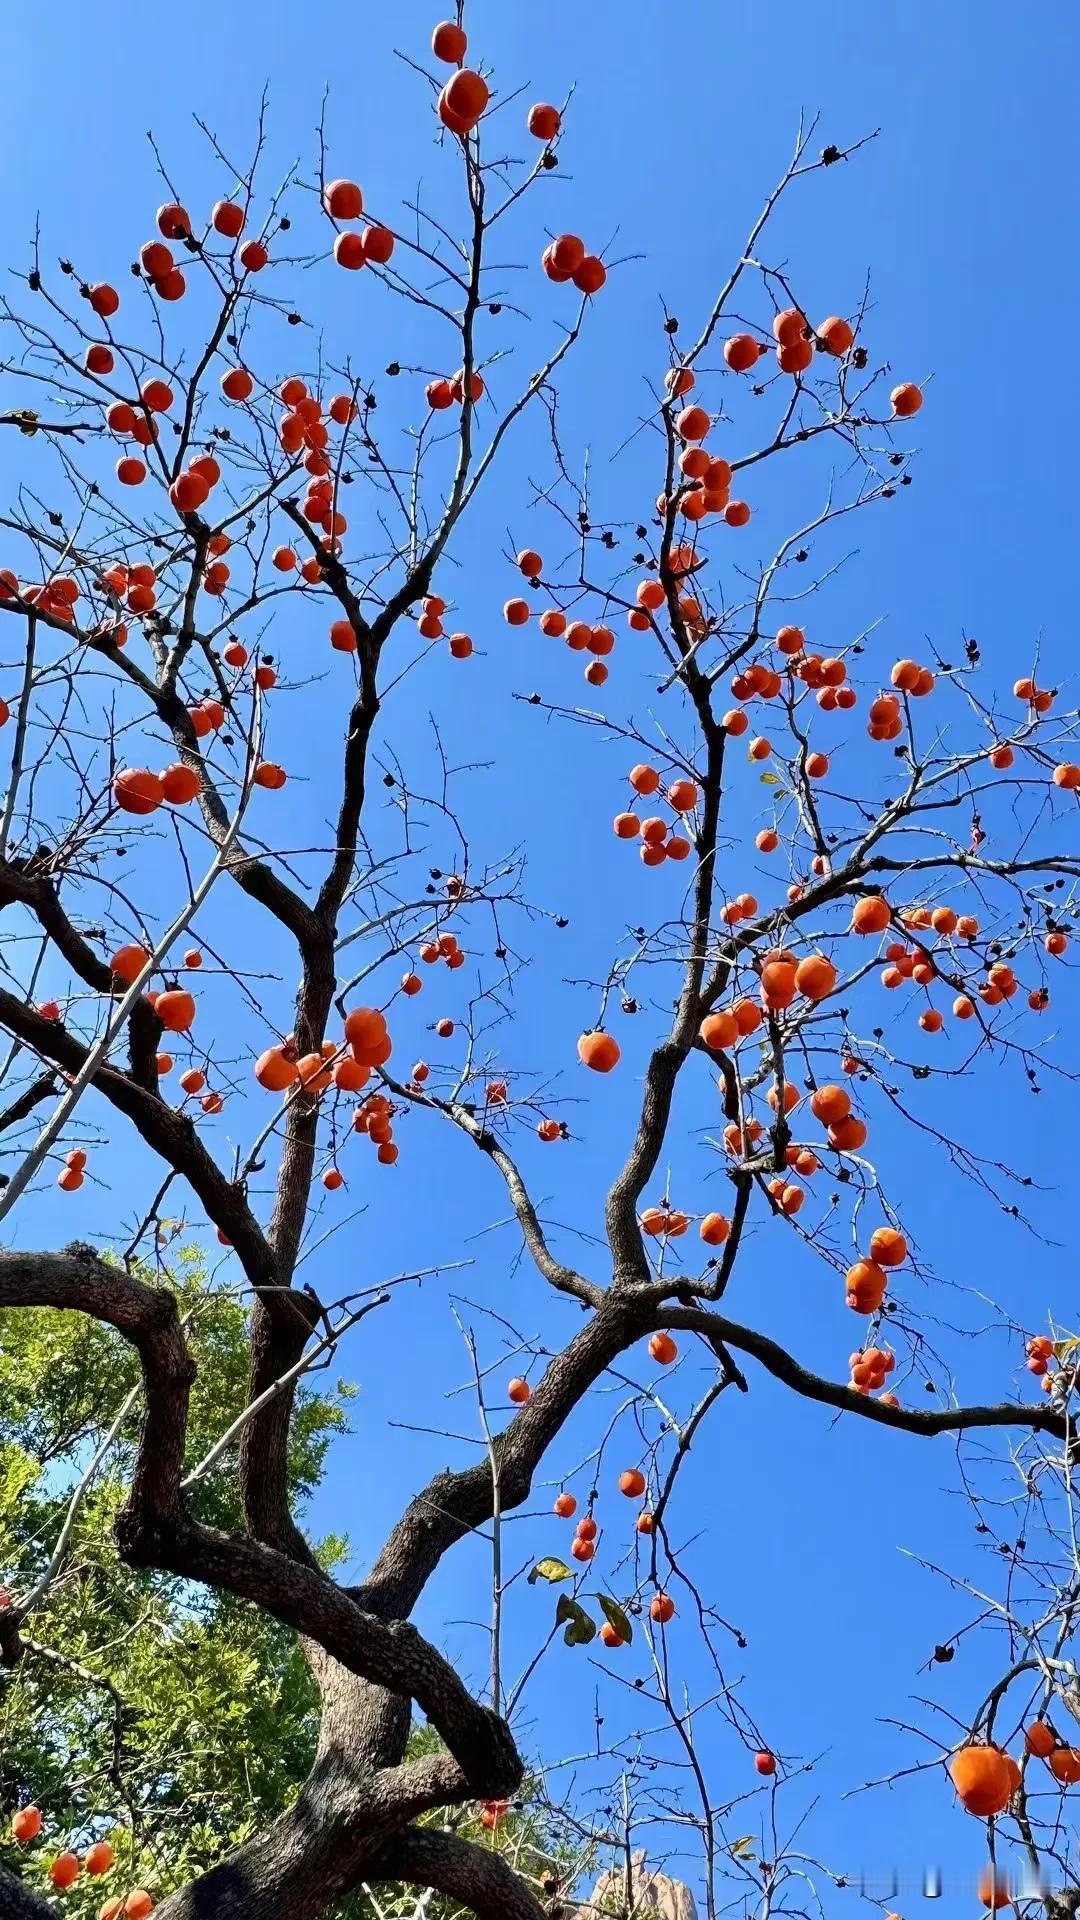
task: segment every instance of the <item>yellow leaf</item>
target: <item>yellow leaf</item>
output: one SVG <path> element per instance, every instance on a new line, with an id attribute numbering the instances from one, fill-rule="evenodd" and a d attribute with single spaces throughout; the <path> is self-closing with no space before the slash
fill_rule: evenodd
<path id="1" fill-rule="evenodd" d="M 539 1579 L 554 1583 L 572 1578 L 572 1570 L 558 1558 L 547 1557 L 538 1561 L 528 1576 L 528 1583 L 533 1584 Z"/>

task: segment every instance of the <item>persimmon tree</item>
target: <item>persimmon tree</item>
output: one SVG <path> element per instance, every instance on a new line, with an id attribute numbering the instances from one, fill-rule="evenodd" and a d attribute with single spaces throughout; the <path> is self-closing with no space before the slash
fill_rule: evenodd
<path id="1" fill-rule="evenodd" d="M 417 94 L 461 190 L 459 226 L 421 204 L 372 209 L 319 143 L 310 176 L 265 188 L 262 135 L 249 166 L 219 154 L 223 196 L 207 215 L 172 177 L 123 290 L 40 246 L 5 310 L 6 425 L 25 436 L 0 585 L 10 779 L 0 827 L 0 899 L 19 938 L 8 955 L 0 1306 L 80 1313 L 138 1357 L 138 1431 L 113 1535 L 119 1563 L 228 1598 L 297 1637 L 321 1700 L 317 1751 L 301 1792 L 255 1835 L 179 1885 L 125 1881 L 124 1806 L 89 1808 L 79 1831 L 40 1840 L 32 1806 L 14 1810 L 23 1868 L 0 1878 L 0 1913 L 32 1917 L 83 1895 L 90 1846 L 118 1855 L 102 1914 L 307 1919 L 397 1886 L 494 1920 L 533 1920 L 569 1895 L 493 1844 L 526 1771 L 519 1721 L 534 1675 L 575 1645 L 648 1638 L 651 1678 L 642 1684 L 694 1778 L 709 1916 L 725 1866 L 717 1809 L 672 1672 L 680 1630 L 711 1634 L 717 1615 L 671 1529 L 684 1459 L 709 1440 L 713 1409 L 767 1373 L 794 1395 L 907 1438 L 994 1433 L 1068 1486 L 1071 1366 L 1044 1372 L 1047 1394 L 975 1405 L 930 1380 L 913 1227 L 896 1215 L 874 1129 L 885 1114 L 941 1144 L 961 1177 L 991 1195 L 1008 1179 L 934 1118 L 936 1077 L 1039 1073 L 1053 970 L 1067 960 L 1076 842 L 1076 720 L 1034 663 L 1000 696 L 982 686 L 977 648 L 891 659 L 872 630 L 824 645 L 814 615 L 845 524 L 902 496 L 922 387 L 888 373 L 881 316 L 809 313 L 794 266 L 770 264 L 771 216 L 857 155 L 806 132 L 696 328 L 663 322 L 647 407 L 623 424 L 651 449 L 651 496 L 597 510 L 558 403 L 560 373 L 584 330 L 612 324 L 620 275 L 543 207 L 565 138 L 560 109 L 497 89 L 459 19 L 438 25 Z M 291 1466 L 300 1383 L 372 1312 L 399 1316 L 410 1340 L 432 1336 L 419 1271 L 383 1273 L 365 1221 L 344 1213 L 318 1295 L 300 1271 L 353 1184 L 409 1209 L 409 1141 L 427 1127 L 472 1156 L 516 1222 L 515 1301 L 572 1303 L 581 1323 L 522 1338 L 516 1374 L 497 1380 L 473 1324 L 462 1324 L 484 1450 L 418 1489 L 355 1583 L 336 1577 L 297 1524 Z M 521 630 L 565 664 L 564 694 L 521 693 L 499 754 L 539 721 L 565 725 L 571 750 L 619 754 L 630 932 L 613 956 L 604 930 L 580 996 L 580 1035 L 547 1032 L 541 1079 L 521 946 L 543 920 L 519 853 L 475 845 L 459 814 L 454 766 L 473 754 L 468 700 L 477 623 Z M 668 1385 L 635 1386 L 625 1407 L 639 1457 L 613 1465 L 614 1429 L 554 1502 L 558 1531 L 531 1578 L 559 1589 L 554 1629 L 521 1676 L 503 1671 L 504 1618 L 522 1594 L 505 1531 L 574 1415 L 633 1350 Z M 163 1220 L 194 1209 L 247 1316 L 248 1396 L 208 1445 L 184 1306 L 161 1263 Z M 552 1076 L 618 1074 L 626 1142 L 585 1259 L 539 1198 L 583 1127 Z M 470 1535 L 490 1544 L 490 1682 L 475 1688 L 410 1618 L 444 1559 Z M 505 558 L 505 605 L 453 564 L 458 532 L 529 422 L 541 429 L 550 473 L 512 508 L 530 542 Z M 753 1276 L 796 1239 L 837 1309 L 837 1366 L 823 1375 L 755 1323 Z M 0 1607 L 0 1651 L 10 1666 L 43 1657 L 86 1481 Z M 324 275 L 358 274 L 359 301 L 399 301 L 402 350 L 375 388 L 353 337 L 321 338 L 305 318 Z M 122 1134 L 154 1168 L 133 1226 L 100 1250 L 78 1237 L 78 1194 Z M 1040 1845 L 986 1709 L 974 1704 L 956 1788 L 978 1818 L 1013 1812 L 1037 1857 Z M 447 648 L 462 691 L 439 715 L 435 782 L 413 780 L 394 744 L 394 713 L 425 712 L 428 654 Z M 701 1176 L 722 1166 L 723 1205 L 666 1188 L 686 1088 L 705 1084 L 715 1105 Z M 324 834 L 298 838 L 278 741 L 282 707 L 306 744 Z M 792 502 L 789 531 L 763 563 L 753 558 L 754 501 L 774 476 Z M 19 1208 L 54 1182 L 54 1244 L 22 1245 Z M 1036 1622 L 1025 1670 L 1050 1698 L 1070 1687 Z M 779 1768 L 743 1704 L 723 1696 L 761 1780 Z M 687 1347 L 710 1357 L 712 1384 L 672 1414 Z M 605 1475 L 637 1514 L 608 1547 Z M 1059 1788 L 1075 1777 L 1068 1738 L 1052 1726 L 1046 1754 Z M 729 810 L 742 788 L 761 795 L 752 850 Z M 236 897 L 231 947 L 203 933 L 223 892 Z M 588 1842 L 630 1857 L 635 1812 Z M 291 1003 L 262 960 L 287 950 L 298 983 Z M 503 345 L 511 323 L 536 369 L 522 376 Z M 1067 1634 L 1076 1601 L 1065 1570 L 1054 1616 Z M 1054 1340 L 1030 1331 L 1037 1374 Z M 414 1715 L 437 1737 L 409 1751 Z M 644 716 L 626 686 L 652 687 Z"/>

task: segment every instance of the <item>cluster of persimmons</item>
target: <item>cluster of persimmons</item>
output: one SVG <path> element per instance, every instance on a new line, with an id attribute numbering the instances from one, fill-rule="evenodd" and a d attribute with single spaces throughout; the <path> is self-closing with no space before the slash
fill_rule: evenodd
<path id="1" fill-rule="evenodd" d="M 66 1848 L 52 1857 L 47 1866 L 47 1876 L 52 1888 L 64 1893 L 74 1886 L 83 1873 L 93 1878 L 100 1878 L 110 1873 L 116 1864 L 115 1850 L 108 1840 L 102 1839 L 92 1843 L 81 1856 L 73 1848 Z M 124 1894 L 107 1897 L 100 1909 L 99 1920 L 146 1920 L 155 1907 L 152 1897 L 144 1888 L 136 1887 Z M 30 1847 L 40 1840 L 44 1824 L 40 1809 L 32 1803 L 19 1808 L 11 1818 L 11 1837 L 21 1846 Z"/>

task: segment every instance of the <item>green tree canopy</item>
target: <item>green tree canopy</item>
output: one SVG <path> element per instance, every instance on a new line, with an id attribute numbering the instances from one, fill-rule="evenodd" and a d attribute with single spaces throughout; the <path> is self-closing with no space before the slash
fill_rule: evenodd
<path id="1" fill-rule="evenodd" d="M 72 1917 L 94 1915 L 119 1882 L 152 1885 L 160 1894 L 191 1879 L 290 1805 L 311 1768 L 318 1735 L 318 1691 L 296 1636 L 267 1615 L 230 1597 L 157 1572 L 133 1571 L 117 1558 L 111 1533 L 129 1476 L 142 1405 L 137 1393 L 79 1505 L 64 1560 L 24 1636 L 28 1652 L 16 1669 L 0 1669 L 0 1806 L 36 1805 L 44 1816 L 41 1838 L 29 1848 L 13 1844 L 6 1819 L 0 1828 L 0 1861 L 45 1888 L 48 1864 L 63 1847 L 109 1839 L 118 1863 L 108 1878 L 81 1877 L 63 1899 Z M 47 1570 L 76 1489 L 139 1381 L 136 1355 L 111 1330 L 81 1315 L 27 1309 L 0 1316 L 0 1580 L 11 1594 L 24 1595 Z M 189 1469 L 199 1463 L 246 1403 L 248 1315 L 236 1294 L 211 1285 L 198 1249 L 182 1250 L 167 1278 L 176 1292 L 198 1368 L 189 1431 Z M 322 1478 L 327 1444 L 344 1426 L 353 1388 L 339 1380 L 300 1392 L 291 1428 L 291 1492 L 299 1512 Z M 202 1519 L 223 1527 L 239 1526 L 235 1477 L 227 1454 L 201 1480 L 193 1500 Z M 497 1840 L 542 1878 L 551 1848 L 536 1816 L 514 1811 L 499 1823 Z M 415 1906 L 415 1895 L 383 1888 L 378 1907 L 384 1916 Z M 347 1542 L 333 1535 L 315 1543 L 319 1558 L 329 1567 L 345 1557 Z M 440 1744 L 428 1728 L 416 1728 L 409 1743 L 414 1757 Z M 372 1909 L 359 1897 L 343 1910 L 357 1916 Z M 453 1909 L 428 1904 L 431 1920 Z"/>
<path id="2" fill-rule="evenodd" d="M 0 1679 L 0 1788 L 5 1806 L 35 1802 L 45 1818 L 40 1850 L 47 1859 L 70 1839 L 111 1838 L 130 1877 L 162 1888 L 192 1876 L 287 1805 L 310 1769 L 317 1733 L 317 1692 L 296 1637 L 264 1613 L 166 1575 L 134 1571 L 118 1561 L 110 1534 L 130 1468 L 140 1409 L 137 1399 L 80 1505 L 65 1563 L 28 1631 L 29 1653 Z M 74 1489 L 139 1377 L 136 1356 L 113 1332 L 82 1316 L 29 1310 L 7 1313 L 0 1325 L 0 1575 L 13 1592 L 25 1592 L 46 1569 Z M 193 1396 L 189 1454 L 194 1467 L 245 1402 L 247 1361 L 245 1309 L 234 1295 L 211 1287 L 196 1252 L 182 1253 L 172 1275 L 199 1370 Z M 328 1439 L 344 1426 L 349 1387 L 341 1383 L 301 1394 L 292 1428 L 291 1489 L 300 1502 L 320 1482 Z M 238 1523 L 234 1478 L 227 1458 L 202 1481 L 196 1499 L 203 1518 L 227 1527 Z M 101 1887 L 87 1884 L 67 1897 L 70 1912 L 97 1911 Z M 343 1540 L 320 1541 L 319 1554 L 331 1563 L 344 1552 Z"/>

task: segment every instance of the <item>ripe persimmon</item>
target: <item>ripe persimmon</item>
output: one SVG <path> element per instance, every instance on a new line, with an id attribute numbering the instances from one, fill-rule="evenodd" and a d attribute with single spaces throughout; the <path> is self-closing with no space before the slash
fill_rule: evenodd
<path id="1" fill-rule="evenodd" d="M 760 1775 L 768 1777 L 774 1774 L 776 1770 L 776 1758 L 769 1750 L 763 1750 L 756 1753 L 754 1761 L 755 1769 Z"/>
<path id="2" fill-rule="evenodd" d="M 448 64 L 459 65 L 464 58 L 468 43 L 465 31 L 456 21 L 445 21 L 439 23 L 433 31 L 431 45 L 435 57 Z"/>
<path id="3" fill-rule="evenodd" d="M 127 769 L 118 773 L 114 778 L 112 789 L 114 801 L 120 809 L 138 815 L 148 815 L 157 809 L 165 799 L 162 783 L 158 776 L 146 769 Z"/>
<path id="4" fill-rule="evenodd" d="M 80 1873 L 80 1863 L 77 1854 L 68 1850 L 58 1855 L 51 1863 L 48 1876 L 52 1885 L 59 1890 L 64 1891 L 73 1885 Z"/>
<path id="5" fill-rule="evenodd" d="M 851 1100 L 846 1090 L 836 1084 L 827 1084 L 815 1090 L 810 1101 L 810 1108 L 815 1117 L 827 1125 L 833 1125 L 846 1119 L 851 1113 Z"/>
<path id="6" fill-rule="evenodd" d="M 666 1332 L 661 1331 L 652 1335 L 648 1344 L 649 1353 L 658 1364 L 669 1365 L 677 1358 L 678 1352 L 677 1342 Z"/>
<path id="7" fill-rule="evenodd" d="M 828 996 L 836 985 L 837 973 L 835 966 L 825 955 L 818 953 L 807 956 L 798 963 L 794 977 L 796 991 L 812 1001 L 818 1001 Z"/>
<path id="8" fill-rule="evenodd" d="M 671 783 L 666 792 L 668 802 L 674 810 L 681 813 L 692 810 L 697 804 L 699 796 L 699 789 L 694 781 L 687 779 L 678 779 Z"/>
<path id="9" fill-rule="evenodd" d="M 812 340 L 799 338 L 787 344 L 779 345 L 776 351 L 777 362 L 782 371 L 795 375 L 803 373 L 810 365 L 814 356 L 814 348 Z"/>
<path id="10" fill-rule="evenodd" d="M 192 995 L 185 990 L 174 988 L 158 994 L 155 1004 L 155 1011 L 166 1030 L 180 1032 L 189 1030 L 196 1016 L 196 1004 Z"/>
<path id="11" fill-rule="evenodd" d="M 217 232 L 229 239 L 236 239 L 243 230 L 246 216 L 244 208 L 236 201 L 221 200 L 214 205 L 211 215 L 211 224 Z"/>
<path id="12" fill-rule="evenodd" d="M 892 390 L 890 400 L 894 416 L 904 418 L 914 415 L 923 406 L 923 395 L 919 386 L 913 383 L 903 383 Z"/>
<path id="13" fill-rule="evenodd" d="M 473 130 L 478 123 L 489 101 L 489 89 L 483 77 L 476 70 L 460 67 L 444 87 L 439 97 L 439 112 L 444 124 L 452 131 L 463 135 Z"/>
<path id="14" fill-rule="evenodd" d="M 27 1805 L 17 1810 L 13 1815 L 11 1821 L 11 1830 L 13 1839 L 20 1844 L 28 1844 L 38 1837 L 42 1830 L 43 1823 L 40 1811 L 36 1805 Z"/>
<path id="15" fill-rule="evenodd" d="M 978 1817 L 988 1817 L 1003 1811 L 1011 1795 L 1011 1777 L 1005 1762 L 1006 1757 L 996 1745 L 968 1744 L 956 1751 L 950 1763 L 949 1770 L 956 1792 L 966 1810 Z"/>
<path id="16" fill-rule="evenodd" d="M 1008 1907 L 1013 1903 L 1008 1876 L 999 1864 L 986 1866 L 980 1875 L 977 1887 L 977 1898 L 982 1907 L 997 1911 Z"/>
<path id="17" fill-rule="evenodd" d="M 389 262 L 393 254 L 396 242 L 394 233 L 383 225 L 370 224 L 364 228 L 360 237 L 365 259 L 377 265 L 384 265 Z M 346 413 L 346 420 L 351 416 Z"/>
<path id="18" fill-rule="evenodd" d="M 771 1010 L 782 1010 L 791 1004 L 796 992 L 796 964 L 788 960 L 772 960 L 763 966 L 761 976 L 761 990 L 764 1003 Z"/>
<path id="19" fill-rule="evenodd" d="M 156 222 L 159 231 L 165 239 L 181 239 L 187 237 L 192 231 L 190 218 L 188 212 L 180 203 L 172 202 L 163 204 L 157 211 Z"/>
<path id="20" fill-rule="evenodd" d="M 346 270 L 358 271 L 368 263 L 362 234 L 352 230 L 344 230 L 336 236 L 333 247 L 333 255 L 336 263 Z"/>
<path id="21" fill-rule="evenodd" d="M 73 1887 L 79 1878 L 79 1855 L 75 1853 L 58 1853 L 47 1874 L 55 1887 L 60 1887 L 61 1894 L 68 1887 Z"/>
<path id="22" fill-rule="evenodd" d="M 586 254 L 580 265 L 576 268 L 571 276 L 574 285 L 583 293 L 590 296 L 598 292 L 606 282 L 607 271 L 601 259 L 597 255 Z"/>
<path id="23" fill-rule="evenodd" d="M 1048 1758 L 1048 1766 L 1055 1779 L 1063 1786 L 1075 1785 L 1080 1779 L 1080 1751 L 1072 1746 L 1056 1746 Z"/>
<path id="24" fill-rule="evenodd" d="M 714 1051 L 729 1048 L 736 1044 L 739 1037 L 739 1027 L 734 1015 L 727 1011 L 720 1011 L 706 1016 L 700 1024 L 699 1035 L 705 1046 Z"/>
<path id="25" fill-rule="evenodd" d="M 703 1216 L 699 1226 L 699 1236 L 706 1245 L 717 1246 L 724 1244 L 730 1234 L 730 1222 L 722 1213 L 710 1212 Z"/>
<path id="26" fill-rule="evenodd" d="M 516 1405 L 523 1405 L 530 1399 L 532 1390 L 527 1381 L 519 1377 L 515 1377 L 508 1382 L 507 1392 L 509 1400 Z"/>
<path id="27" fill-rule="evenodd" d="M 582 1034 L 578 1041 L 578 1055 L 583 1064 L 597 1072 L 606 1073 L 612 1070 L 620 1059 L 621 1049 L 613 1036 L 600 1030 L 592 1030 Z"/>
<path id="28" fill-rule="evenodd" d="M 578 1507 L 576 1497 L 564 1490 L 558 1494 L 553 1504 L 553 1510 L 556 1515 L 562 1518 L 572 1517 Z"/>
<path id="29" fill-rule="evenodd" d="M 220 388 L 225 398 L 237 403 L 247 400 L 254 390 L 254 381 L 247 369 L 240 367 L 228 369 L 220 378 Z"/>
<path id="30" fill-rule="evenodd" d="M 135 980 L 151 957 L 148 949 L 140 945 L 131 944 L 120 947 L 112 956 L 110 962 L 110 971 L 120 980 L 129 985 Z"/>
<path id="31" fill-rule="evenodd" d="M 555 106 L 547 103 L 536 103 L 530 108 L 527 118 L 527 126 L 530 133 L 546 143 L 554 139 L 561 129 L 561 114 Z"/>
<path id="32" fill-rule="evenodd" d="M 461 369 L 451 380 L 451 397 L 456 402 L 463 405 L 465 397 L 465 373 Z M 474 403 L 482 397 L 485 390 L 482 374 L 474 370 L 469 380 L 469 400 Z"/>
<path id="33" fill-rule="evenodd" d="M 783 1096 L 783 1105 L 785 1114 L 792 1111 L 799 1104 L 801 1097 L 797 1088 L 788 1080 L 784 1085 Z M 779 1093 L 775 1084 L 768 1090 L 767 1101 L 774 1113 L 778 1111 L 779 1101 Z"/>
<path id="34" fill-rule="evenodd" d="M 117 312 L 120 304 L 119 296 L 115 289 L 107 283 L 96 283 L 89 288 L 88 296 L 91 307 L 99 317 L 108 318 Z"/>
<path id="35" fill-rule="evenodd" d="M 620 1492 L 630 1498 L 638 1498 L 645 1491 L 646 1483 L 645 1476 L 637 1469 L 627 1469 L 619 1477 L 618 1484 Z"/>
<path id="36" fill-rule="evenodd" d="M 1025 1744 L 1028 1752 L 1037 1757 L 1047 1759 L 1059 1744 L 1051 1727 L 1040 1719 L 1029 1725 L 1025 1730 Z"/>
<path id="37" fill-rule="evenodd" d="M 569 277 L 580 267 L 585 257 L 585 245 L 578 235 L 568 233 L 559 234 L 551 243 L 549 250 L 551 267 L 559 274 Z"/>
<path id="38" fill-rule="evenodd" d="M 276 762 L 260 761 L 253 770 L 252 779 L 254 784 L 269 790 L 278 790 L 286 784 L 288 775 Z"/>
<path id="39" fill-rule="evenodd" d="M 872 1314 L 880 1308 L 887 1286 L 887 1277 L 883 1269 L 872 1261 L 860 1260 L 849 1268 L 845 1278 L 847 1303 L 854 1311 L 865 1314 Z"/>
<path id="40" fill-rule="evenodd" d="M 886 1269 L 899 1266 L 907 1259 L 908 1247 L 905 1236 L 895 1228 L 885 1226 L 875 1230 L 871 1236 L 870 1247 L 870 1259 Z"/>
<path id="41" fill-rule="evenodd" d="M 803 339 L 807 331 L 806 317 L 797 308 L 789 308 L 776 313 L 772 323 L 772 332 L 779 346 L 785 347 Z"/>
<path id="42" fill-rule="evenodd" d="M 140 390 L 141 398 L 145 407 L 154 412 L 166 412 L 172 407 L 174 399 L 173 391 L 166 382 L 158 378 L 151 378 L 144 382 Z"/>
<path id="43" fill-rule="evenodd" d="M 764 349 L 751 335 L 743 333 L 730 337 L 724 345 L 724 359 L 729 368 L 736 373 L 746 372 L 755 365 Z"/>
<path id="44" fill-rule="evenodd" d="M 852 1152 L 856 1151 L 865 1144 L 867 1137 L 867 1126 L 857 1116 L 850 1114 L 845 1118 L 829 1125 L 828 1134 L 830 1144 L 839 1151 Z"/>
<path id="45" fill-rule="evenodd" d="M 108 1841 L 102 1840 L 92 1844 L 87 1851 L 83 1863 L 85 1871 L 92 1876 L 100 1875 L 109 1871 L 114 1864 L 116 1856 L 113 1848 Z"/>
<path id="46" fill-rule="evenodd" d="M 645 764 L 639 764 L 630 769 L 629 780 L 635 792 L 644 797 L 651 795 L 659 789 L 660 777 L 655 769 Z"/>
<path id="47" fill-rule="evenodd" d="M 674 1601 L 665 1592 L 658 1592 L 654 1597 L 650 1605 L 650 1616 L 653 1621 L 659 1624 L 667 1624 L 674 1617 L 676 1610 Z"/>
<path id="48" fill-rule="evenodd" d="M 294 1049 L 277 1046 L 266 1050 L 258 1058 L 255 1064 L 255 1077 L 264 1088 L 273 1092 L 281 1092 L 298 1081 L 299 1072 L 296 1054 Z"/>
<path id="49" fill-rule="evenodd" d="M 817 330 L 817 337 L 822 348 L 838 357 L 846 354 L 854 343 L 854 333 L 848 321 L 840 316 L 833 315 L 824 320 Z"/>
<path id="50" fill-rule="evenodd" d="M 699 405 L 695 404 L 682 410 L 675 421 L 676 430 L 683 442 L 699 442 L 704 439 L 710 430 L 711 420 L 707 410 Z"/>
<path id="51" fill-rule="evenodd" d="M 599 1637 L 603 1645 L 612 1649 L 625 1645 L 623 1638 L 611 1622 L 605 1620 L 601 1625 L 599 1631 Z"/>
<path id="52" fill-rule="evenodd" d="M 883 932 L 890 924 L 891 912 L 888 903 L 882 896 L 866 896 L 856 901 L 853 909 L 851 925 L 852 931 L 864 935 L 870 935 Z"/>
<path id="53" fill-rule="evenodd" d="M 160 776 L 164 800 L 173 805 L 184 805 L 194 800 L 202 790 L 202 781 L 198 772 L 182 763 L 175 763 L 164 770 Z"/>

